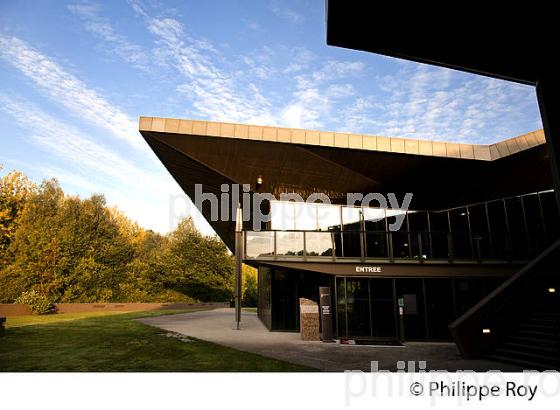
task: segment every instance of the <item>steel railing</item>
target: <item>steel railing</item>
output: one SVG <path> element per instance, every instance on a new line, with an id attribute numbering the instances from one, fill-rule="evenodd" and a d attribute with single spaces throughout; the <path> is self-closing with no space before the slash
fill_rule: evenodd
<path id="1" fill-rule="evenodd" d="M 367 260 L 374 259 L 391 261 L 400 260 L 416 261 L 420 263 L 427 261 L 471 261 L 475 262 L 494 261 L 514 262 L 527 261 L 540 252 L 546 246 L 544 238 L 532 233 L 491 233 L 419 231 L 365 231 L 349 230 L 327 231 L 282 230 L 265 230 L 261 231 L 243 231 L 244 259 L 276 259 L 321 260 Z"/>

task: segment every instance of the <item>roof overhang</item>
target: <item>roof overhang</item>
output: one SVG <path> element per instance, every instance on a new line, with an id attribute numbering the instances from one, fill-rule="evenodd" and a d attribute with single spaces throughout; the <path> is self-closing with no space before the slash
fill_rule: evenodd
<path id="1" fill-rule="evenodd" d="M 327 44 L 335 46 L 371 52 L 399 58 L 457 69 L 527 84 L 534 85 L 548 72 L 555 73 L 557 62 L 553 50 L 556 26 L 556 14 L 553 3 L 538 2 L 534 4 L 516 7 L 509 5 L 494 7 L 475 3 L 447 5 L 436 3 L 412 3 L 404 5 L 398 2 L 381 2 L 326 0 L 326 22 Z"/>
<path id="2" fill-rule="evenodd" d="M 298 193 L 306 199 L 311 193 L 326 193 L 334 203 L 346 203 L 346 193 L 395 193 L 400 202 L 407 191 L 413 193 L 412 209 L 440 209 L 540 190 L 551 189 L 552 185 L 542 130 L 537 131 L 490 145 L 457 144 L 400 138 L 238 124 L 150 117 L 140 117 L 140 132 L 147 142 L 187 195 L 194 200 L 196 184 L 201 184 L 203 192 L 210 192 L 220 196 L 222 184 L 249 184 L 252 193 L 256 191 L 255 182 L 260 175 L 264 181 L 259 192 L 271 193 L 276 196 L 282 193 Z M 202 213 L 231 250 L 233 244 L 234 222 L 211 221 L 209 202 L 202 206 Z"/>

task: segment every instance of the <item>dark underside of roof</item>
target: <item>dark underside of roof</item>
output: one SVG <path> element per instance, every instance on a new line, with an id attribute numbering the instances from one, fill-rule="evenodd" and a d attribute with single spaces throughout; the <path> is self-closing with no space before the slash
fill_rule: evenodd
<path id="1" fill-rule="evenodd" d="M 535 2 L 523 5 L 479 3 L 475 2 L 442 4 L 425 2 L 415 3 L 326 0 L 327 44 L 335 46 L 365 51 L 468 71 L 533 85 L 557 66 L 555 54 L 557 13 L 553 2 Z"/>
<path id="2" fill-rule="evenodd" d="M 551 188 L 552 184 L 546 146 L 540 145 L 495 161 L 482 161 L 327 147 L 226 138 L 141 131 L 144 137 L 152 149 L 187 195 L 194 200 L 195 184 L 202 184 L 202 192 L 210 192 L 221 195 L 221 184 L 249 184 L 253 191 L 258 175 L 263 177 L 263 185 L 258 192 L 275 194 L 294 192 L 299 193 L 306 199 L 309 194 L 318 192 L 327 193 L 333 202 L 346 203 L 345 193 L 395 193 L 400 202 L 407 191 L 413 194 L 411 209 L 442 209 Z M 233 243 L 234 224 L 230 222 L 210 221 L 209 203 L 205 203 L 202 213 L 231 250 Z"/>

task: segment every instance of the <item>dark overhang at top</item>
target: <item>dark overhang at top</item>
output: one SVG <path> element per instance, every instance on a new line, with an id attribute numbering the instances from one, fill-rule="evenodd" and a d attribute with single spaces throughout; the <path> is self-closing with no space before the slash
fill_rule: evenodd
<path id="1" fill-rule="evenodd" d="M 557 13 L 552 2 L 535 2 L 528 4 L 505 3 L 501 4 L 453 3 L 415 3 L 326 0 L 327 44 L 335 46 L 371 52 L 404 59 L 447 67 L 532 85 L 536 85 L 543 76 L 557 67 L 555 45 Z"/>
<path id="2" fill-rule="evenodd" d="M 195 184 L 201 184 L 203 192 L 211 192 L 219 196 L 222 184 L 249 184 L 254 192 L 256 179 L 261 176 L 263 181 L 260 191 L 276 195 L 295 192 L 306 198 L 312 193 L 326 193 L 334 203 L 346 203 L 346 193 L 395 193 L 400 201 L 405 193 L 413 192 L 412 209 L 442 209 L 551 188 L 552 184 L 544 136 L 541 130 L 490 145 L 459 144 L 377 136 L 203 121 L 140 117 L 141 134 L 187 195 L 194 199 Z M 234 226 L 232 222 L 210 221 L 210 210 L 203 208 L 202 213 L 228 246 L 232 246 Z"/>

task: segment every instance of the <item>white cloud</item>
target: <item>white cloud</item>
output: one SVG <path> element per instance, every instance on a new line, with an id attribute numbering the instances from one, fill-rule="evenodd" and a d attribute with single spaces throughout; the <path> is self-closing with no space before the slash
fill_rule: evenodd
<path id="1" fill-rule="evenodd" d="M 146 172 L 105 146 L 95 141 L 76 128 L 54 118 L 26 100 L 12 98 L 5 95 L 0 95 L 0 109 L 15 119 L 18 124 L 29 131 L 27 137 L 32 145 L 42 148 L 48 154 L 43 162 L 31 166 L 40 169 L 42 174 L 48 177 L 55 177 L 66 187 L 72 187 L 80 192 L 103 193 L 107 198 L 109 203 L 116 205 L 132 219 L 138 221 L 142 226 L 161 232 L 166 232 L 174 228 L 181 217 L 191 215 L 202 232 L 209 234 L 214 232 L 191 202 L 182 192 L 171 176 L 164 172 L 155 175 Z M 170 202 L 173 198 L 174 203 L 183 204 L 179 210 L 171 209 Z M 54 167 L 48 164 L 52 162 L 57 163 Z"/>
<path id="2" fill-rule="evenodd" d="M 270 2 L 271 6 L 271 11 L 277 16 L 290 22 L 294 24 L 302 24 L 305 20 L 304 16 L 290 7 L 286 6 L 284 2 L 280 0 L 274 0 Z"/>
<path id="3" fill-rule="evenodd" d="M 345 84 L 334 84 L 327 87 L 326 91 L 326 95 L 333 98 L 343 98 L 352 96 L 356 94 L 356 90 L 352 84 L 347 83 Z"/>
<path id="4" fill-rule="evenodd" d="M 208 50 L 213 48 L 208 42 L 194 39 L 186 35 L 181 24 L 176 20 L 168 18 L 160 19 L 150 19 L 148 28 L 156 37 L 156 41 L 160 48 L 158 55 L 163 58 L 183 75 L 183 79 L 188 81 L 177 86 L 177 90 L 191 101 L 196 115 L 213 120 L 224 121 L 263 123 L 270 123 L 273 117 L 270 112 L 270 103 L 260 92 L 257 86 L 249 80 L 245 82 L 244 87 L 240 88 L 235 77 L 221 69 L 214 63 Z"/>
<path id="5" fill-rule="evenodd" d="M 141 185 L 151 190 L 158 190 L 163 189 L 162 180 L 143 171 L 135 165 L 122 157 L 109 148 L 97 142 L 85 135 L 78 129 L 54 118 L 32 104 L 25 100 L 11 98 L 5 95 L 0 95 L 1 109 L 12 117 L 22 126 L 30 131 L 29 137 L 34 145 L 37 145 L 70 163 L 75 167 L 94 177 L 102 175 L 105 180 L 117 185 L 128 186 L 132 183 Z"/>
<path id="6" fill-rule="evenodd" d="M 35 83 L 40 90 L 57 103 L 61 104 L 76 116 L 110 132 L 116 137 L 125 141 L 135 148 L 146 151 L 146 144 L 138 135 L 137 124 L 117 107 L 111 104 L 95 91 L 73 75 L 67 72 L 53 60 L 32 48 L 25 42 L 15 37 L 7 37 L 0 34 L 0 55 L 5 61 L 13 66 Z"/>
<path id="7" fill-rule="evenodd" d="M 530 87 L 435 67 L 415 64 L 408 64 L 396 74 L 378 78 L 378 84 L 382 92 L 377 98 L 359 96 L 343 110 L 342 116 L 345 128 L 355 132 L 436 140 L 476 143 L 490 143 L 517 135 L 525 122 L 520 113 L 533 111 L 538 116 L 535 95 Z M 529 132 L 533 129 L 526 129 L 520 132 Z"/>
<path id="8" fill-rule="evenodd" d="M 92 3 L 87 2 L 83 3 L 71 4 L 67 6 L 68 10 L 80 18 L 84 23 L 84 28 L 102 40 L 104 44 L 108 45 L 110 53 L 114 53 L 125 61 L 130 63 L 143 70 L 148 70 L 148 60 L 146 55 L 140 46 L 127 39 L 126 37 L 116 32 L 108 19 L 99 16 L 99 5 Z"/>

